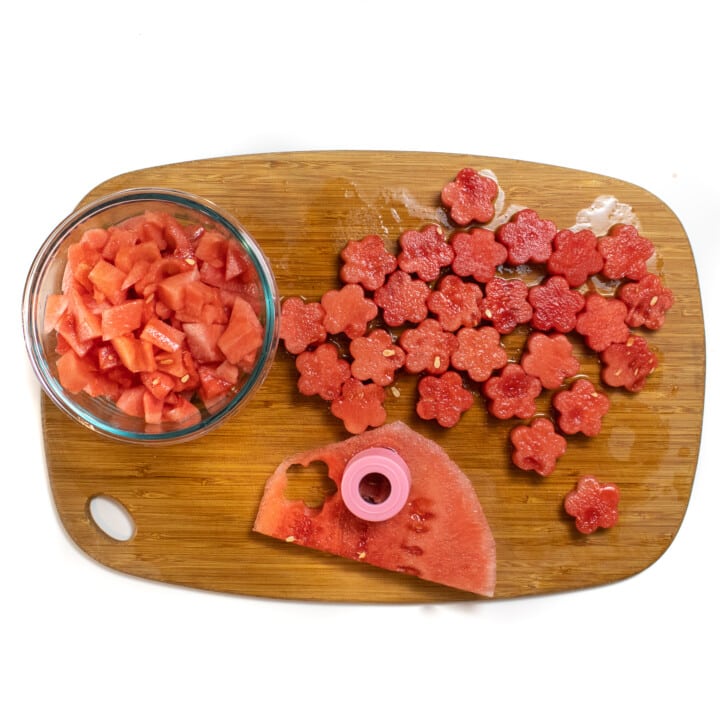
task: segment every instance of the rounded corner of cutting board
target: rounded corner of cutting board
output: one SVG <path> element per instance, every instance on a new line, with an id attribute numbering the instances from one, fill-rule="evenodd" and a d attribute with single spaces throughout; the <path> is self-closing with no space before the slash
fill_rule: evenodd
<path id="1" fill-rule="evenodd" d="M 82 202 L 116 190 L 141 186 L 170 186 L 203 195 L 232 211 L 264 247 L 276 271 L 281 294 L 314 293 L 337 279 L 336 254 L 348 240 L 376 231 L 389 236 L 432 217 L 441 186 L 466 165 L 493 169 L 510 202 L 531 206 L 564 224 L 597 196 L 610 193 L 632 206 L 663 259 L 661 269 L 676 297 L 676 309 L 654 339 L 663 361 L 646 393 L 620 398 L 619 417 L 609 426 L 607 435 L 584 447 L 603 474 L 622 478 L 621 520 L 614 529 L 580 539 L 559 510 L 561 498 L 583 467 L 582 452 L 569 452 L 556 475 L 541 481 L 521 477 L 506 465 L 504 440 L 490 439 L 489 468 L 468 449 L 480 427 L 484 433 L 489 427 L 479 411 L 453 435 L 420 423 L 415 428 L 438 440 L 472 479 L 497 539 L 499 561 L 495 600 L 592 587 L 633 577 L 658 561 L 674 541 L 690 499 L 702 425 L 705 361 L 704 328 L 694 258 L 681 221 L 663 201 L 635 184 L 583 171 L 510 159 L 444 153 L 365 151 L 299 151 L 195 160 L 120 174 L 92 188 Z M 43 424 L 50 481 L 60 520 L 75 544 L 92 559 L 120 572 L 157 581 L 229 593 L 288 599 L 376 602 L 428 602 L 482 598 L 403 576 L 258 537 L 251 528 L 266 479 L 288 454 L 338 439 L 338 431 L 319 404 L 294 396 L 291 362 L 280 351 L 274 368 L 245 418 L 234 419 L 214 434 L 186 445 L 148 451 L 103 440 L 66 418 L 43 396 Z M 113 495 L 133 512 L 141 527 L 135 539 L 123 544 L 101 537 L 86 513 L 87 498 L 98 491 Z"/>

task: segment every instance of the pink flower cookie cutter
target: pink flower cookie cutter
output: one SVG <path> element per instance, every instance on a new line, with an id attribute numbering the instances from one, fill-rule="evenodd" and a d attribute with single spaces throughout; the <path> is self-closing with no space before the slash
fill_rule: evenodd
<path id="1" fill-rule="evenodd" d="M 392 449 L 379 447 L 367 449 L 358 453 L 350 459 L 345 468 L 341 483 L 341 497 L 348 510 L 359 518 L 367 521 L 376 522 L 387 520 L 397 515 L 406 503 L 410 492 L 411 476 L 409 468 L 400 455 Z M 390 487 L 389 496 L 380 502 L 374 503 L 364 498 L 361 492 L 361 484 L 366 477 L 379 475 L 386 479 Z"/>

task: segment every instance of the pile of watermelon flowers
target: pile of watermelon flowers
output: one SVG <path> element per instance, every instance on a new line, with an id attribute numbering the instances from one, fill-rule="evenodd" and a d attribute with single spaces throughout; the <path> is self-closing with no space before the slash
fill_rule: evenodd
<path id="1" fill-rule="evenodd" d="M 575 332 L 600 359 L 602 384 L 638 393 L 657 366 L 657 357 L 637 328 L 660 330 L 674 295 L 647 266 L 656 249 L 632 224 L 617 224 L 599 239 L 590 229 L 562 229 L 530 208 L 521 209 L 493 230 L 485 227 L 495 216 L 499 186 L 493 177 L 465 167 L 441 190 L 441 199 L 455 228 L 448 235 L 435 223 L 402 232 L 393 254 L 380 236 L 370 235 L 348 243 L 341 253 L 340 287 L 327 290 L 317 301 L 293 295 L 282 300 L 280 336 L 299 373 L 297 388 L 302 394 L 322 398 L 349 433 L 357 434 L 386 422 L 385 397 L 400 371 L 418 376 L 416 411 L 419 417 L 451 429 L 479 396 L 485 399 L 488 412 L 496 418 L 530 420 L 511 429 L 512 461 L 517 467 L 547 477 L 567 448 L 567 435 L 597 436 L 611 400 L 587 378 L 577 376 L 581 367 L 567 334 Z M 613 525 L 617 518 L 618 487 L 587 475 L 566 498 L 565 506 L 582 533 Z M 519 362 L 510 362 L 501 338 L 528 324 L 529 333 Z M 532 286 L 517 277 L 504 277 L 500 270 L 529 265 L 543 270 L 541 280 Z M 536 400 L 544 390 L 551 390 L 554 419 L 536 416 Z M 597 292 L 589 281 L 596 276 L 615 289 L 613 295 Z"/>

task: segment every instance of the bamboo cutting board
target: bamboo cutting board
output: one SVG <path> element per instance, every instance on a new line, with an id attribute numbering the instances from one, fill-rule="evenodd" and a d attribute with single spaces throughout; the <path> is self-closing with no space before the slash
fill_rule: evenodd
<path id="1" fill-rule="evenodd" d="M 626 578 L 650 566 L 672 542 L 683 519 L 692 487 L 701 433 L 705 360 L 703 320 L 695 266 L 686 234 L 676 216 L 657 198 L 637 186 L 606 177 L 556 167 L 504 159 L 435 153 L 339 152 L 286 153 L 219 158 L 144 169 L 112 178 L 92 190 L 83 202 L 115 190 L 140 186 L 172 187 L 205 196 L 233 213 L 261 244 L 273 265 L 282 297 L 298 294 L 314 299 L 338 283 L 339 253 L 348 241 L 379 233 L 391 247 L 401 232 L 433 221 L 450 227 L 439 203 L 439 191 L 463 166 L 492 169 L 505 193 L 505 203 L 531 207 L 563 228 L 574 225 L 577 212 L 601 195 L 611 195 L 633 207 L 643 232 L 659 250 L 654 267 L 677 298 L 662 330 L 647 335 L 661 363 L 639 395 L 606 388 L 612 404 L 599 436 L 591 439 L 568 438 L 568 450 L 553 474 L 544 480 L 511 467 L 508 434 L 512 424 L 489 419 L 481 400 L 449 431 L 414 416 L 414 377 L 399 381 L 400 397 L 387 400 L 388 421 L 400 419 L 442 445 L 473 482 L 497 541 L 497 598 L 506 598 L 586 587 Z M 243 413 L 206 437 L 180 446 L 146 449 L 102 439 L 66 418 L 43 396 L 42 413 L 49 481 L 60 519 L 77 546 L 101 564 L 142 578 L 223 592 L 269 597 L 342 601 L 413 602 L 472 599 L 469 594 L 259 536 L 251 530 L 265 480 L 287 455 L 348 437 L 322 400 L 298 396 L 293 361 L 282 348 L 265 384 Z M 614 529 L 580 537 L 562 511 L 562 498 L 586 472 L 619 484 L 622 493 L 620 522 Z M 128 509 L 137 528 L 134 537 L 124 542 L 112 539 L 99 530 L 88 511 L 89 500 L 98 494 L 113 497 Z M 322 479 L 297 472 L 290 492 L 311 502 L 322 491 Z M 594 381 L 598 376 L 597 361 L 585 359 L 583 369 Z M 517 358 L 518 348 L 508 339 L 509 354 Z"/>

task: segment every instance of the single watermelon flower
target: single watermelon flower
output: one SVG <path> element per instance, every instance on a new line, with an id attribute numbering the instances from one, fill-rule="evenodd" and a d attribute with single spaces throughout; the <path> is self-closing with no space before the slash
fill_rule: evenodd
<path id="1" fill-rule="evenodd" d="M 501 369 L 507 365 L 508 361 L 507 353 L 501 343 L 500 335 L 494 327 L 488 326 L 483 326 L 478 328 L 461 328 L 456 334 L 458 346 L 451 356 L 451 364 L 456 370 L 466 371 L 469 377 L 476 382 L 483 382 L 489 378 L 495 369 Z"/>
<path id="2" fill-rule="evenodd" d="M 496 241 L 494 232 L 485 228 L 474 228 L 467 232 L 457 232 L 452 236 L 450 243 L 455 254 L 452 264 L 452 270 L 458 277 L 471 277 L 478 282 L 484 283 L 489 281 L 495 275 L 497 268 L 503 264 L 507 258 L 507 250 L 502 244 Z"/>
<path id="3" fill-rule="evenodd" d="M 381 237 L 374 235 L 368 235 L 360 240 L 350 241 L 341 252 L 341 257 L 344 262 L 340 271 L 340 279 L 347 284 L 359 284 L 369 291 L 375 291 L 384 284 L 386 276 L 395 270 L 397 266 L 397 258 L 387 250 Z"/>
<path id="4" fill-rule="evenodd" d="M 598 249 L 604 260 L 602 272 L 608 279 L 623 279 L 640 280 L 648 273 L 647 262 L 655 252 L 653 243 L 639 234 L 634 225 L 620 224 L 612 227 L 607 235 L 598 241 Z"/>
<path id="5" fill-rule="evenodd" d="M 426 302 L 431 290 L 427 284 L 421 280 L 413 278 L 407 273 L 401 270 L 395 270 L 388 277 L 384 285 L 374 292 L 374 301 L 381 310 L 385 324 L 391 327 L 398 327 L 407 322 L 418 323 L 425 319 L 428 313 Z"/>
<path id="6" fill-rule="evenodd" d="M 594 351 L 601 352 L 614 343 L 622 343 L 626 341 L 629 335 L 629 329 L 625 321 L 627 309 L 624 303 L 616 298 L 608 297 L 595 293 L 587 298 L 584 311 L 578 316 L 576 326 L 577 332 L 584 336 L 585 344 Z"/>
<path id="7" fill-rule="evenodd" d="M 358 284 L 348 284 L 337 290 L 326 291 L 321 298 L 321 304 L 325 311 L 324 326 L 328 333 L 333 334 L 343 333 L 350 339 L 364 335 L 366 331 L 368 323 L 376 317 L 379 310 L 373 301 L 365 297 L 362 286 Z"/>
<path id="8" fill-rule="evenodd" d="M 483 318 L 491 323 L 502 334 L 509 334 L 519 325 L 529 322 L 533 314 L 533 307 L 527 302 L 528 292 L 528 286 L 520 279 L 507 279 L 500 277 L 493 277 L 485 286 L 485 297 L 482 302 L 482 308 Z"/>
<path id="9" fill-rule="evenodd" d="M 442 230 L 439 226 L 431 224 L 424 227 L 419 231 L 413 230 L 407 230 L 400 235 L 399 244 L 401 249 L 397 259 L 399 268 L 409 274 L 414 274 L 423 281 L 430 282 L 438 278 L 442 269 L 449 266 L 452 262 L 454 257 L 453 248 L 447 242 Z"/>
<path id="10" fill-rule="evenodd" d="M 480 324 L 481 316 L 481 303 L 483 295 L 480 286 L 474 283 L 466 283 L 460 278 L 453 274 L 444 276 L 429 296 L 427 302 L 428 309 L 436 316 L 444 329 L 453 333 L 461 327 L 474 327 Z"/>
<path id="11" fill-rule="evenodd" d="M 569 284 L 564 276 L 557 275 L 550 277 L 541 284 L 530 288 L 528 294 L 528 301 L 533 309 L 531 324 L 535 329 L 544 331 L 555 330 L 562 333 L 569 333 L 575 328 L 578 314 L 585 308 L 585 297 L 578 291 L 570 288 Z"/>
<path id="12" fill-rule="evenodd" d="M 554 222 L 540 218 L 537 212 L 528 208 L 515 213 L 509 222 L 498 227 L 496 232 L 498 239 L 507 249 L 507 261 L 514 265 L 521 265 L 529 262 L 534 263 L 546 263 L 552 251 L 552 242 L 557 232 L 557 228 Z"/>
<path id="13" fill-rule="evenodd" d="M 455 426 L 459 421 L 463 413 L 467 411 L 473 404 L 473 394 L 463 386 L 461 375 L 453 371 L 448 371 L 439 376 L 426 375 L 418 383 L 419 400 L 416 405 L 416 411 L 420 418 L 427 420 L 434 419 L 443 427 L 448 428 Z"/>
<path id="14" fill-rule="evenodd" d="M 542 385 L 539 379 L 526 373 L 520 365 L 515 363 L 509 363 L 502 370 L 499 375 L 491 377 L 483 384 L 483 391 L 488 400 L 488 410 L 495 417 L 499 419 L 508 419 L 512 417 L 528 418 L 536 413 L 536 398 L 542 393 Z"/>
<path id="15" fill-rule="evenodd" d="M 361 381 L 370 380 L 383 387 L 391 384 L 395 377 L 395 373 L 405 364 L 405 353 L 402 348 L 395 344 L 389 333 L 382 329 L 378 328 L 370 332 L 368 336 L 352 339 L 349 348 L 353 360 L 351 364 L 352 375 Z"/>
<path id="16" fill-rule="evenodd" d="M 331 402 L 330 410 L 333 415 L 342 420 L 347 431 L 353 434 L 361 434 L 370 427 L 379 427 L 386 421 L 386 411 L 384 407 L 385 389 L 374 383 L 364 383 L 351 376 L 343 385 L 340 395 Z"/>
<path id="17" fill-rule="evenodd" d="M 643 326 L 651 330 L 659 330 L 665 322 L 665 313 L 673 306 L 674 298 L 673 291 L 664 286 L 659 276 L 649 273 L 637 282 L 629 282 L 622 285 L 618 292 L 618 296 L 625 304 L 628 310 L 626 320 L 629 327 L 634 328 Z"/>
<path id="18" fill-rule="evenodd" d="M 619 516 L 618 509 L 620 497 L 620 491 L 614 483 L 600 483 L 594 476 L 585 475 L 577 483 L 576 488 L 566 495 L 564 501 L 564 508 L 567 513 L 575 518 L 575 524 L 578 531 L 584 534 L 594 533 L 598 528 L 610 528 L 616 524 Z"/>
<path id="19" fill-rule="evenodd" d="M 548 418 L 540 417 L 532 421 L 530 425 L 520 425 L 513 428 L 510 433 L 510 440 L 514 449 L 512 453 L 512 462 L 520 469 L 535 472 L 544 478 L 554 471 L 558 460 L 565 452 L 567 448 L 567 442 L 561 435 L 556 432 L 553 424 Z"/>
<path id="20" fill-rule="evenodd" d="M 649 375 L 655 370 L 658 364 L 658 359 L 656 355 L 650 348 L 647 342 L 643 337 L 633 334 L 624 342 L 611 344 L 600 355 L 603 366 L 601 372 L 601 377 L 604 383 L 612 387 L 623 387 L 632 392 L 638 392 L 643 388 Z"/>
<path id="21" fill-rule="evenodd" d="M 580 371 L 580 363 L 574 355 L 572 344 L 565 335 L 559 334 L 546 335 L 538 332 L 533 332 L 527 339 L 524 353 L 521 359 L 521 366 L 530 375 L 537 377 L 545 389 L 558 389 L 566 379 L 575 375 Z"/>
<path id="22" fill-rule="evenodd" d="M 570 388 L 559 392 L 554 395 L 552 403 L 558 414 L 557 422 L 560 429 L 566 434 L 572 434 L 581 433 L 590 437 L 596 436 L 601 431 L 602 419 L 610 409 L 610 401 L 605 394 L 597 390 L 589 380 L 582 378 L 575 381 Z"/>
<path id="23" fill-rule="evenodd" d="M 434 375 L 440 375 L 447 371 L 450 363 L 450 357 L 457 347 L 458 341 L 455 335 L 444 330 L 438 321 L 432 318 L 428 318 L 420 323 L 416 328 L 409 328 L 401 334 L 399 342 L 406 354 L 405 367 L 410 373 L 419 373 L 424 371 Z"/>
<path id="24" fill-rule="evenodd" d="M 288 352 L 297 355 L 305 351 L 311 346 L 315 346 L 324 342 L 327 336 L 327 332 L 324 325 L 325 310 L 319 302 L 306 302 L 300 297 L 292 296 L 283 301 L 281 308 L 279 336 Z"/>
<path id="25" fill-rule="evenodd" d="M 338 348 L 334 344 L 326 342 L 313 350 L 307 350 L 298 355 L 295 362 L 299 375 L 297 382 L 298 390 L 304 395 L 319 395 L 322 399 L 330 401 L 340 396 L 343 384 L 351 376 L 350 365 L 347 361 L 339 356 Z"/>
<path id="26" fill-rule="evenodd" d="M 552 274 L 564 276 L 571 287 L 579 287 L 591 276 L 600 272 L 603 268 L 604 260 L 598 249 L 597 237 L 588 228 L 576 232 L 566 229 L 558 232 L 553 240 L 553 251 L 547 261 L 547 268 Z"/>
<path id="27" fill-rule="evenodd" d="M 481 174 L 473 168 L 464 168 L 457 173 L 455 180 L 445 185 L 441 192 L 441 201 L 449 210 L 450 217 L 457 225 L 464 226 L 472 222 L 485 223 L 491 220 L 495 213 L 494 203 L 499 191 L 496 181 L 491 178 Z"/>

